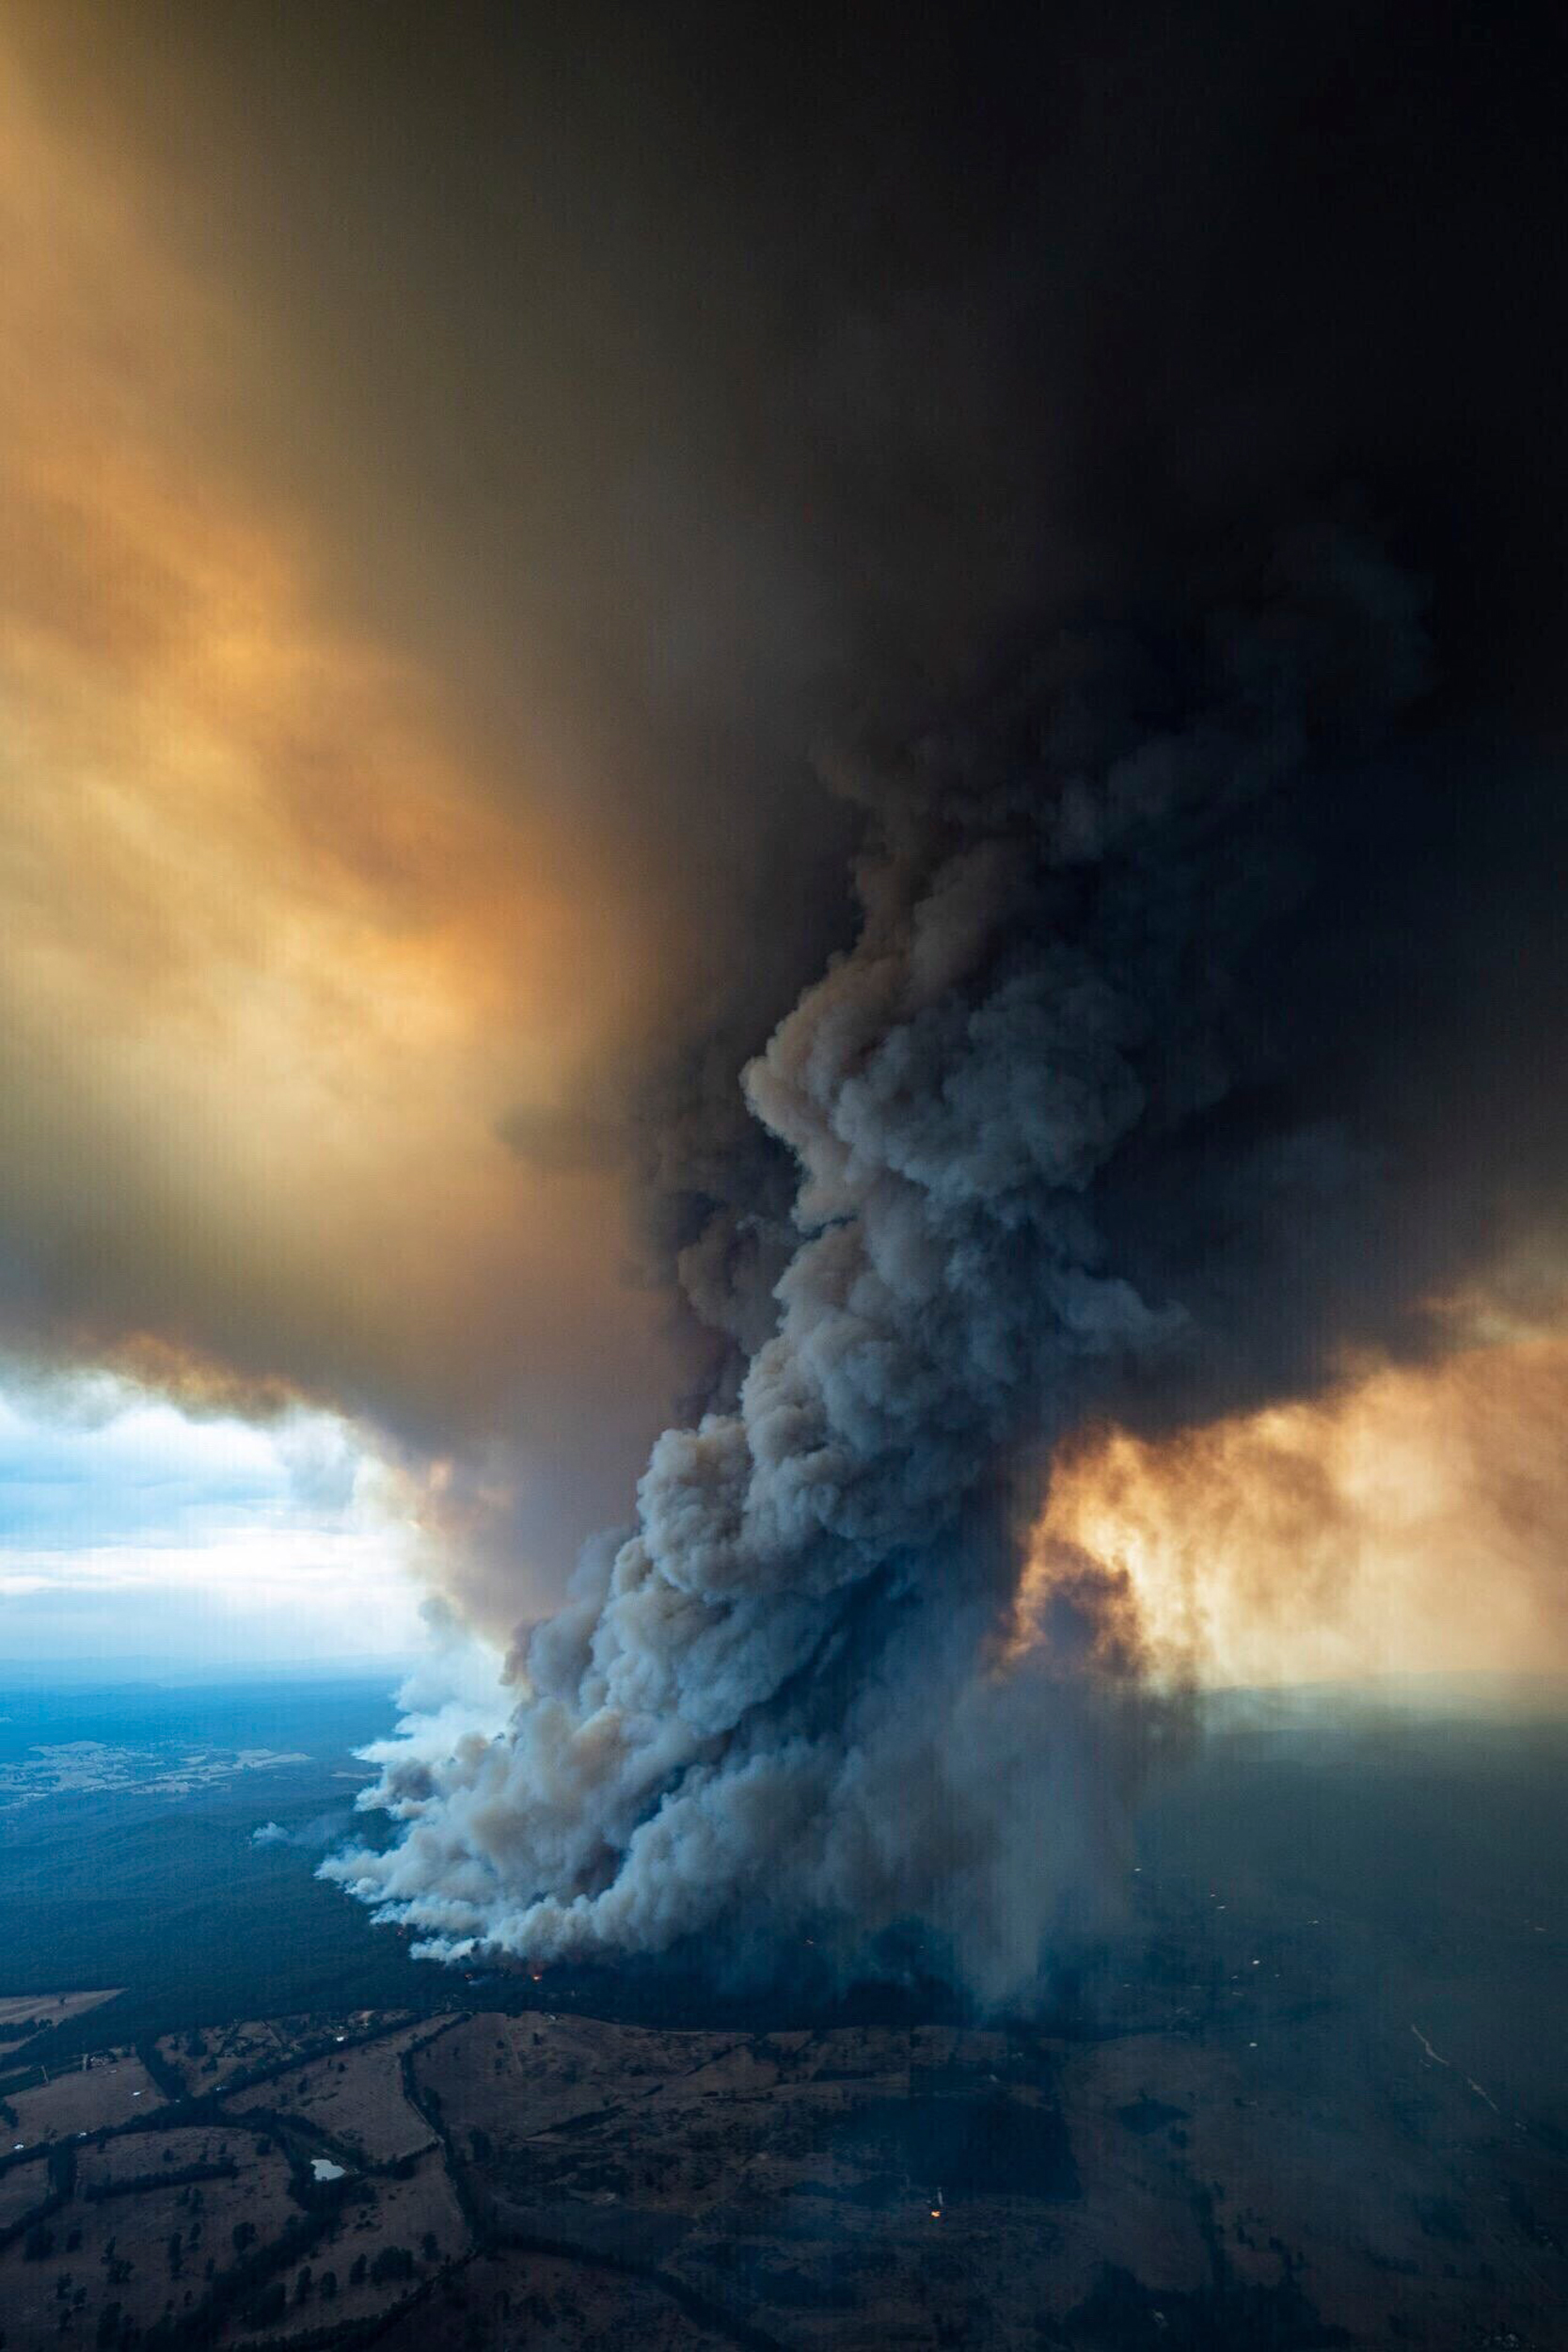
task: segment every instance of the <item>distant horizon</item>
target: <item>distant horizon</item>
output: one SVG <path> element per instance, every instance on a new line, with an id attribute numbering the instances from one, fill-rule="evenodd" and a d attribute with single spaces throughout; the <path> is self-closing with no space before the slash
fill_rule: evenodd
<path id="1" fill-rule="evenodd" d="M 399 1658 L 373 1653 L 327 1660 L 267 1659 L 205 1661 L 183 1656 L 137 1655 L 88 1658 L 0 1657 L 0 1690 L 20 1684 L 49 1689 L 79 1687 L 89 1691 L 136 1686 L 192 1688 L 207 1684 L 297 1681 L 366 1684 L 390 1692 L 422 1662 L 417 1652 Z"/>
<path id="2" fill-rule="evenodd" d="M 431 1664 L 430 1653 L 410 1653 L 402 1658 L 371 1653 L 320 1660 L 281 1659 L 208 1660 L 152 1654 L 89 1658 L 0 1657 L 0 1701 L 8 1690 L 70 1691 L 87 1694 L 135 1688 L 181 1691 L 221 1685 L 239 1687 L 293 1683 L 354 1686 L 396 1698 L 401 1685 Z M 1369 1670 L 1361 1676 L 1197 1685 L 1189 1695 L 1203 1706 L 1218 1709 L 1242 1702 L 1280 1705 L 1381 1700 L 1418 1708 L 1423 1701 L 1444 1700 L 1450 1707 L 1468 1699 L 1487 1712 L 1497 1712 L 1508 1695 L 1539 1703 L 1549 1696 L 1568 1709 L 1568 1674 L 1556 1669 Z"/>

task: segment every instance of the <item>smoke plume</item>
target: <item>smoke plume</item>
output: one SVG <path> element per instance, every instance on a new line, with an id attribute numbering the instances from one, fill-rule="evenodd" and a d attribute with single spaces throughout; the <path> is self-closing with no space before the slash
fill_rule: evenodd
<path id="1" fill-rule="evenodd" d="M 1344 532 L 1321 530 L 1275 549 L 1248 612 L 1161 632 L 1068 636 L 992 685 L 973 711 L 861 755 L 840 778 L 863 813 L 859 930 L 745 1072 L 751 1115 L 793 1158 L 795 1247 L 776 1283 L 777 1327 L 750 1351 L 735 1405 L 659 1438 L 639 1486 L 636 1526 L 586 1550 L 566 1606 L 526 1645 L 526 1694 L 507 1733 L 387 1770 L 374 1800 L 406 1826 L 390 1851 L 342 1857 L 329 1870 L 448 1958 L 483 1947 L 541 1963 L 626 1948 L 657 1951 L 743 1915 L 753 1933 L 818 1937 L 862 1958 L 883 1933 L 914 1928 L 986 1997 L 1016 1994 L 1115 1851 L 1118 1780 L 1137 1751 L 1139 1637 L 1127 1578 L 1078 1552 L 1032 1585 L 1028 1638 L 1016 1640 L 1016 1484 L 1087 1410 L 1177 1416 L 1324 1379 L 1344 1345 L 1414 1343 L 1440 1254 L 1416 1240 L 1408 1190 L 1392 1220 L 1381 1141 L 1312 1100 L 1349 999 L 1283 1020 L 1323 911 L 1325 834 L 1342 871 L 1349 834 L 1370 837 L 1406 805 L 1411 783 L 1392 732 L 1428 681 L 1421 593 Z M 1341 963 L 1367 952 L 1335 904 L 1328 916 Z"/>
<path id="2" fill-rule="evenodd" d="M 24 1 L 0 41 L 0 326 L 25 362 L 0 373 L 0 1371 L 117 1373 L 226 1413 L 326 1408 L 388 1469 L 465 1624 L 516 1645 L 514 1722 L 498 1740 L 489 1692 L 436 1704 L 380 1764 L 402 1842 L 339 1872 L 441 1951 L 666 1949 L 743 1915 L 760 1948 L 799 1931 L 847 1963 L 901 1936 L 1001 1994 L 1111 1878 L 1127 1780 L 1159 1739 L 1137 1579 L 1080 1517 L 1019 1591 L 1063 1434 L 1110 1426 L 1161 1483 L 1189 1433 L 1325 1395 L 1348 1359 L 1423 1369 L 1510 1251 L 1561 1298 L 1568 971 L 1560 942 L 1565 288 L 1545 222 L 1562 210 L 1560 61 L 1540 28 L 1434 5 L 1076 8 L 834 14 L 483 7 L 451 26 L 403 0 L 284 13 L 170 4 L 167 40 L 100 0 Z M 578 1551 L 646 1466 L 633 1523 Z"/>

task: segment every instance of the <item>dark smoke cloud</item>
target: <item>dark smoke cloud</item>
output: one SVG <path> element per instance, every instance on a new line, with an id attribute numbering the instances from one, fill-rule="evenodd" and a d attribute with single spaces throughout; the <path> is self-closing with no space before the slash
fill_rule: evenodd
<path id="1" fill-rule="evenodd" d="M 552 820 L 571 837 L 567 887 L 635 931 L 638 982 L 526 1099 L 465 1102 L 470 1153 L 514 1145 L 519 1232 L 483 1262 L 433 1180 L 428 1247 L 306 1248 L 319 1186 L 262 1247 L 249 1198 L 230 1212 L 195 1148 L 168 1156 L 161 1104 L 133 1134 L 64 1116 L 54 1044 L 19 1078 L 0 1308 L 8 1342 L 49 1361 L 135 1346 L 150 1378 L 180 1355 L 214 1394 L 307 1396 L 365 1416 L 416 1459 L 452 1459 L 451 1581 L 487 1624 L 504 1626 L 550 1589 L 682 1389 L 726 1403 L 773 1318 L 794 1179 L 783 1146 L 742 1113 L 737 1077 L 854 920 L 842 879 L 864 810 L 824 792 L 808 754 L 861 736 L 865 708 L 939 707 L 1007 641 L 1051 642 L 1083 610 L 1167 613 L 1188 592 L 1215 611 L 1234 555 L 1359 483 L 1401 563 L 1434 580 L 1447 717 L 1490 706 L 1560 732 L 1563 303 L 1549 222 L 1560 208 L 1561 57 L 1535 28 L 1443 6 L 1110 7 L 885 13 L 474 6 L 450 23 L 399 0 L 308 11 L 159 5 L 160 40 L 132 12 L 62 0 L 14 14 L 29 71 L 81 151 L 134 161 L 148 240 L 256 327 L 234 383 L 202 392 L 186 358 L 131 405 L 176 428 L 173 472 L 200 518 L 210 471 L 309 534 L 314 599 L 443 685 L 459 765 L 519 826 L 518 930 Z M 558 1301 L 549 1274 L 574 1220 L 697 1322 L 697 1344 L 660 1354 L 624 1300 Z M 92 512 L 62 603 L 75 630 L 106 601 L 104 660 L 123 660 L 125 586 L 159 566 L 109 559 Z M 334 811 L 369 727 L 357 708 L 303 760 L 292 791 L 315 821 Z M 400 836 L 382 763 L 366 760 L 354 877 Z M 372 1134 L 342 1228 L 374 1227 L 387 1139 Z M 1437 782 L 1453 821 L 1485 834 L 1484 796 Z M 1149 1215 L 1128 1173 L 1117 1234 L 1131 1260 Z M 625 1180 L 631 1232 L 612 1232 L 598 1170 Z M 1374 979 L 1408 998 L 1418 959 L 1392 952 Z M 1556 986 L 1549 915 L 1537 900 L 1537 976 Z M 381 1279 L 389 1259 L 424 1277 L 418 1300 Z M 566 953 L 554 986 L 568 1006 L 584 977 Z M 115 346 L 94 293 L 88 347 Z M 1165 1202 L 1156 1257 L 1179 1246 Z"/>
<path id="2" fill-rule="evenodd" d="M 376 1799 L 407 1825 L 392 1851 L 335 1861 L 331 1872 L 451 1956 L 483 1946 L 540 1961 L 670 1945 L 739 1915 L 784 1934 L 814 1925 L 863 1954 L 879 1933 L 918 1921 L 985 1996 L 1016 1995 L 1106 1854 L 1139 1658 L 1124 1586 L 1075 1556 L 1028 1629 L 1014 1625 L 1007 1473 L 1090 1409 L 1183 1417 L 1312 1385 L 1348 1346 L 1425 1344 L 1422 1305 L 1474 1241 L 1447 1174 L 1434 1200 L 1367 1109 L 1364 977 L 1380 929 L 1375 891 L 1355 910 L 1336 882 L 1430 790 L 1400 723 L 1430 686 L 1423 591 L 1343 531 L 1324 528 L 1281 544 L 1243 611 L 1192 626 L 1062 638 L 990 691 L 973 712 L 861 755 L 843 779 L 865 812 L 858 931 L 746 1070 L 746 1100 L 796 1166 L 795 1248 L 776 1285 L 778 1327 L 751 1351 L 735 1406 L 659 1438 L 640 1486 L 636 1530 L 585 1553 L 568 1606 L 527 1647 L 528 1697 L 505 1737 L 386 1777 Z M 1316 1100 L 1326 1058 L 1338 1071 L 1338 1116 Z"/>

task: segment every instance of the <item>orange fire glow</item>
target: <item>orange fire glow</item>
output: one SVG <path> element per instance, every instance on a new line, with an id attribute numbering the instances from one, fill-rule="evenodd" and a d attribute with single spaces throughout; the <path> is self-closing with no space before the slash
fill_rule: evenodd
<path id="1" fill-rule="evenodd" d="M 1168 1437 L 1148 1439 L 1109 1425 L 1085 1430 L 1057 1456 L 1044 1510 L 1032 1531 L 1018 1614 L 1025 1627 L 1066 1566 L 1086 1555 L 1129 1579 L 1153 1663 L 1165 1673 L 1216 1685 L 1361 1678 L 1376 1673 L 1554 1672 L 1568 1666 L 1568 1342 L 1553 1336 L 1463 1349 L 1431 1365 L 1371 1369 L 1314 1400 L 1279 1406 Z"/>

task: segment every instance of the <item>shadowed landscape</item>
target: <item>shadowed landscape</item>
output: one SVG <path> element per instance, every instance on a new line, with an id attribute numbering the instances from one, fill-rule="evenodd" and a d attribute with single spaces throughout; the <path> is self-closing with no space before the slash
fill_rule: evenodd
<path id="1" fill-rule="evenodd" d="M 1555 2000 L 1568 1942 L 1568 1884 L 1555 1826 L 1568 1731 L 1552 1692 L 1499 1708 L 1483 1688 L 1414 1701 L 1312 1693 L 1213 1703 L 1202 1749 L 1148 1799 L 1118 1925 L 1059 1968 L 1043 2018 L 985 2017 L 931 1979 L 827 1990 L 810 1950 L 765 1994 L 717 1995 L 689 1970 L 439 1970 L 314 1879 L 314 1842 L 253 1841 L 258 1815 L 311 1828 L 352 1748 L 386 1720 L 372 1691 L 277 1686 L 237 1692 L 55 1694 L 29 1725 L 121 1749 L 128 1786 L 41 1791 L 0 1816 L 7 1849 L 60 1834 L 121 1866 L 91 1897 L 79 1877 L 17 1904 L 0 2028 L 8 2152 L 0 2159 L 0 2306 L 8 2352 L 47 2344 L 388 2346 L 995 2345 L 1298 2352 L 1327 2345 L 1555 2346 L 1568 2276 L 1568 2074 Z M 138 1707 L 165 1724 L 308 1759 L 173 1792 L 166 1748 L 137 1745 Z M 166 1919 L 179 1883 L 187 1938 L 170 1967 L 127 1926 L 138 1901 Z M 86 1806 L 99 1807 L 99 1844 L 82 1843 Z"/>

